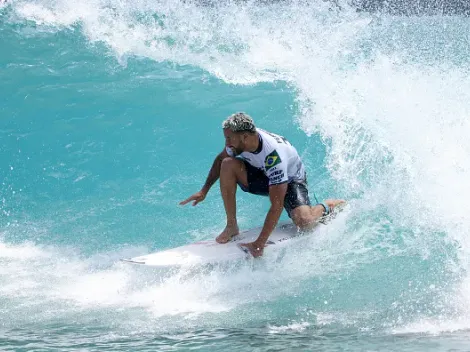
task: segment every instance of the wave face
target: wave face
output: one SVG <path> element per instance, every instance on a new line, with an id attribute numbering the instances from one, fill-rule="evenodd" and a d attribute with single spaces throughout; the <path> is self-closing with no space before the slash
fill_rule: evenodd
<path id="1" fill-rule="evenodd" d="M 470 275 L 470 218 L 466 204 L 470 194 L 470 140 L 469 22 L 463 18 L 446 16 L 410 17 L 360 13 L 345 3 L 330 4 L 320 1 L 202 3 L 166 1 L 37 0 L 7 2 L 0 9 L 0 102 L 1 165 L 0 276 L 1 346 L 5 348 L 70 349 L 157 350 L 296 350 L 427 350 L 438 345 L 444 349 L 464 350 L 468 344 Z M 145 270 L 120 263 L 119 259 L 214 237 L 226 224 L 217 184 L 198 207 L 179 207 L 177 203 L 201 188 L 214 157 L 223 146 L 220 122 L 234 111 L 247 111 L 259 126 L 287 137 L 298 149 L 306 164 L 310 188 L 320 199 L 339 197 L 350 200 L 346 212 L 317 236 L 306 237 L 281 253 L 267 253 L 263 260 L 221 268 L 188 268 L 166 271 Z M 269 205 L 267 199 L 238 193 L 239 224 L 243 229 L 261 225 Z"/>

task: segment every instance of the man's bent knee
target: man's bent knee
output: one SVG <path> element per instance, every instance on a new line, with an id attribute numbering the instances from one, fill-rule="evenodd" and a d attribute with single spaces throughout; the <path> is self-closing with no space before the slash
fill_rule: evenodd
<path id="1" fill-rule="evenodd" d="M 295 225 L 301 228 L 304 228 L 309 226 L 313 224 L 315 219 L 315 218 L 312 213 L 311 210 L 310 206 L 301 206 L 292 210 L 291 215 L 291 217 Z"/>
<path id="2" fill-rule="evenodd" d="M 231 170 L 233 169 L 237 171 L 242 169 L 243 165 L 243 163 L 241 160 L 231 157 L 227 157 L 223 159 L 221 165 L 221 170 Z"/>
<path id="3" fill-rule="evenodd" d="M 221 168 L 220 173 L 221 178 L 231 177 L 233 176 L 236 180 L 237 183 L 243 185 L 246 189 L 248 186 L 247 175 L 244 163 L 242 160 L 231 157 L 227 157 L 222 160 Z"/>

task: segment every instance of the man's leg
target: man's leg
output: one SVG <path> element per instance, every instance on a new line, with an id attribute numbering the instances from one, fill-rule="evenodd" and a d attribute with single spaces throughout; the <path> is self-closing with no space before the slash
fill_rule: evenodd
<path id="1" fill-rule="evenodd" d="M 222 162 L 220 172 L 220 187 L 227 218 L 227 223 L 226 227 L 216 239 L 217 243 L 225 243 L 231 240 L 232 237 L 239 234 L 239 230 L 236 215 L 236 197 L 237 184 L 239 183 L 248 188 L 247 172 L 243 161 L 238 159 L 229 157 L 224 159 Z"/>
<path id="2" fill-rule="evenodd" d="M 299 206 L 295 208 L 291 211 L 291 217 L 295 225 L 299 227 L 302 230 L 308 230 L 312 228 L 317 224 L 319 219 L 323 216 L 325 210 L 321 203 L 313 206 L 305 205 Z M 330 213 L 334 208 L 334 207 L 345 202 L 344 200 L 332 199 L 328 199 L 323 202 L 330 208 Z"/>

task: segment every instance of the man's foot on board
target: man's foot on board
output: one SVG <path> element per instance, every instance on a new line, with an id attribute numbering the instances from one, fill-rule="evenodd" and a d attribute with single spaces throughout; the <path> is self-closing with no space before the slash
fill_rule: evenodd
<path id="1" fill-rule="evenodd" d="M 328 206 L 329 213 L 325 214 L 318 219 L 318 223 L 319 222 L 325 225 L 329 223 L 332 219 L 336 217 L 337 212 L 341 211 L 343 207 L 347 204 L 346 201 L 339 199 L 328 199 L 323 202 Z"/>
<path id="2" fill-rule="evenodd" d="M 231 227 L 227 226 L 221 234 L 216 238 L 216 242 L 222 244 L 229 242 L 233 237 L 238 235 L 239 234 L 239 230 L 238 226 Z"/>
<path id="3" fill-rule="evenodd" d="M 324 201 L 328 206 L 331 214 L 335 207 L 345 205 L 346 201 L 341 199 L 328 199 Z"/>

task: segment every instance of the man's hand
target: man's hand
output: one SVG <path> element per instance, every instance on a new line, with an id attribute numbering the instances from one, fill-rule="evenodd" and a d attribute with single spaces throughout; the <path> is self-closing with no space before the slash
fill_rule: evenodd
<path id="1" fill-rule="evenodd" d="M 182 205 L 184 205 L 192 201 L 193 201 L 192 205 L 194 206 L 201 202 L 205 199 L 206 195 L 207 194 L 203 191 L 199 191 L 191 196 L 185 200 L 180 202 L 179 204 Z"/>
<path id="2" fill-rule="evenodd" d="M 283 184 L 269 186 L 269 195 L 271 202 L 271 206 L 266 217 L 265 222 L 262 229 L 260 234 L 254 242 L 241 244 L 243 246 L 247 248 L 253 257 L 259 257 L 263 255 L 265 245 L 270 235 L 276 226 L 283 209 L 283 205 L 286 192 L 288 187 L 287 183 L 281 183 Z"/>
<path id="3" fill-rule="evenodd" d="M 250 243 L 245 243 L 239 244 L 244 247 L 245 247 L 249 250 L 251 254 L 254 258 L 259 257 L 263 255 L 265 245 L 259 246 L 256 242 L 252 242 Z"/>

